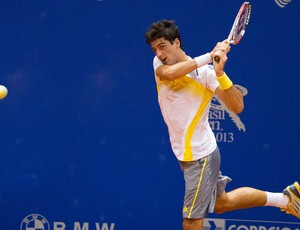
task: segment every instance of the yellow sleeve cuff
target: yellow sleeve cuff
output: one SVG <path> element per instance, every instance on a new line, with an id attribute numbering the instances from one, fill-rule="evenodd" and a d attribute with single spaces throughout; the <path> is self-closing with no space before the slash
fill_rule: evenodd
<path id="1" fill-rule="evenodd" d="M 224 74 L 222 76 L 218 77 L 217 76 L 217 80 L 219 83 L 220 87 L 222 90 L 226 90 L 230 88 L 233 84 L 232 82 L 226 74 L 224 71 Z"/>

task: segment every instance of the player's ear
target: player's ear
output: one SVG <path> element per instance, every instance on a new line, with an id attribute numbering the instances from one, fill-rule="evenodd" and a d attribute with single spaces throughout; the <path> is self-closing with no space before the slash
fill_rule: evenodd
<path id="1" fill-rule="evenodd" d="M 176 45 L 176 48 L 180 48 L 181 46 L 180 40 L 177 38 L 174 40 L 174 44 Z"/>

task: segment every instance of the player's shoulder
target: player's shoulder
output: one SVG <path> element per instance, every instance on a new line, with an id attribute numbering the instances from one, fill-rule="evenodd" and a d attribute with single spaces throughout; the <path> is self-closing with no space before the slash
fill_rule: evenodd
<path id="1" fill-rule="evenodd" d="M 154 56 L 153 61 L 153 63 L 162 63 L 157 56 Z"/>
<path id="2" fill-rule="evenodd" d="M 205 65 L 197 69 L 198 73 L 199 80 L 200 78 L 201 80 L 201 81 L 205 82 L 209 82 L 216 81 L 216 77 L 214 69 L 214 66 L 212 64 L 208 64 L 206 65 Z"/>
<path id="3" fill-rule="evenodd" d="M 161 62 L 157 56 L 156 55 L 153 59 L 153 68 L 156 69 L 160 66 L 164 64 Z"/>
<path id="4" fill-rule="evenodd" d="M 214 66 L 212 64 L 208 64 L 203 66 L 199 68 L 198 67 L 198 72 L 203 74 L 208 73 L 214 72 Z"/>

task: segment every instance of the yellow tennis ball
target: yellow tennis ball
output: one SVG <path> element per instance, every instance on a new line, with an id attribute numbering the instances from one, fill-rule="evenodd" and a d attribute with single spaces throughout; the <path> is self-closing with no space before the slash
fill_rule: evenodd
<path id="1" fill-rule="evenodd" d="M 0 99 L 3 99 L 7 96 L 8 92 L 7 88 L 5 86 L 1 85 L 0 86 Z"/>

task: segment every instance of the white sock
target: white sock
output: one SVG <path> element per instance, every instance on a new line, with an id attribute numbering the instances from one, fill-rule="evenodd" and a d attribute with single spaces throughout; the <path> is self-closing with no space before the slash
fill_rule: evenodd
<path id="1" fill-rule="evenodd" d="M 286 207 L 289 201 L 289 198 L 285 195 L 282 193 L 276 193 L 266 192 L 267 196 L 267 200 L 265 206 L 271 206 L 281 208 Z"/>

